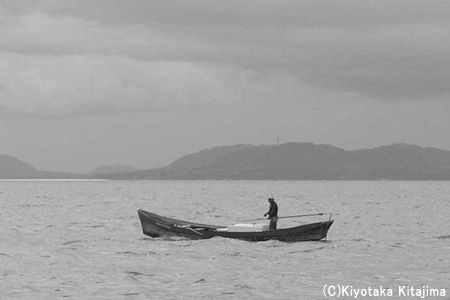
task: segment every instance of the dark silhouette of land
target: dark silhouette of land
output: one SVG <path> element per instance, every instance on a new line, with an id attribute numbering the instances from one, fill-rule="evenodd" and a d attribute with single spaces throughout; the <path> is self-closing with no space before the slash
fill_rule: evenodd
<path id="1" fill-rule="evenodd" d="M 329 145 L 318 145 L 310 143 L 287 143 L 279 145 L 239 145 L 218 147 L 183 156 L 165 168 L 153 169 L 121 174 L 113 174 L 105 177 L 112 179 L 140 179 L 195 180 L 199 179 L 234 180 L 383 180 L 450 180 L 450 151 L 405 144 L 397 144 L 369 149 L 348 151 Z"/>
<path id="2" fill-rule="evenodd" d="M 0 178 L 20 178 L 33 176 L 37 175 L 39 171 L 31 165 L 24 162 L 14 157 L 7 155 L 0 155 Z"/>
<path id="3" fill-rule="evenodd" d="M 97 176 L 98 176 L 102 174 L 109 174 L 124 173 L 138 171 L 138 169 L 132 166 L 120 164 L 116 164 L 118 165 L 110 166 L 102 166 L 95 168 L 92 172 L 91 170 L 90 175 Z"/>
<path id="4" fill-rule="evenodd" d="M 278 145 L 238 145 L 217 147 L 184 156 L 163 168 L 143 170 L 136 170 L 132 167 L 122 165 L 101 167 L 88 174 L 75 174 L 41 171 L 24 162 L 10 156 L 0 155 L 0 178 L 87 178 L 132 180 L 139 179 L 164 180 L 319 180 L 450 180 L 450 151 L 405 144 L 397 144 L 369 149 L 364 149 L 348 151 L 329 145 L 320 145 L 309 143 L 287 143 Z"/>
<path id="5" fill-rule="evenodd" d="M 45 171 L 39 170 L 29 164 L 9 155 L 4 155 L 0 154 L 0 179 L 65 179 L 82 178 L 86 178 L 86 175 L 61 172 Z"/>

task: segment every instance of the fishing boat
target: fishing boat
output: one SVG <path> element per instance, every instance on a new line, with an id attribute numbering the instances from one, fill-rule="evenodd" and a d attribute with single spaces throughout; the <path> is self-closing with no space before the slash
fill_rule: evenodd
<path id="1" fill-rule="evenodd" d="M 259 241 L 276 240 L 289 242 L 304 241 L 317 241 L 326 238 L 328 230 L 334 221 L 331 218 L 331 213 L 329 220 L 325 221 L 300 225 L 293 227 L 269 230 L 268 225 L 252 223 L 248 224 L 236 224 L 225 226 L 210 225 L 186 221 L 162 216 L 139 209 L 138 213 L 144 234 L 151 237 L 170 236 L 176 236 L 194 239 L 208 239 L 214 237 L 230 238 L 251 241 Z M 324 215 L 322 213 L 314 215 Z"/>

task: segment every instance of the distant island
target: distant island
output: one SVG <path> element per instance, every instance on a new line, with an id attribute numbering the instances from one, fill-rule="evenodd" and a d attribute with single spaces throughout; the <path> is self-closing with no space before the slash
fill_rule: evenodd
<path id="1" fill-rule="evenodd" d="M 107 174 L 126 173 L 131 172 L 138 171 L 138 169 L 132 166 L 120 164 L 116 164 L 118 165 L 108 166 L 102 166 L 98 167 L 92 171 L 91 170 L 90 175 L 97 176 L 102 176 L 102 174 Z"/>
<path id="2" fill-rule="evenodd" d="M 378 147 L 372 149 L 346 150 L 329 145 L 306 143 L 286 143 L 278 145 L 247 145 L 241 144 L 230 146 L 222 146 L 204 150 L 184 156 L 164 168 L 137 170 L 133 167 L 121 165 L 100 167 L 88 174 L 75 174 L 40 171 L 28 164 L 10 156 L 0 155 L 0 178 L 74 178 L 91 179 L 146 180 L 450 180 L 450 151 L 407 144 L 396 144 Z"/>
<path id="3" fill-rule="evenodd" d="M 0 154 L 0 179 L 77 179 L 86 178 L 86 175 L 82 174 L 76 174 L 65 172 L 61 172 L 45 171 L 37 169 L 31 165 L 12 156 Z"/>

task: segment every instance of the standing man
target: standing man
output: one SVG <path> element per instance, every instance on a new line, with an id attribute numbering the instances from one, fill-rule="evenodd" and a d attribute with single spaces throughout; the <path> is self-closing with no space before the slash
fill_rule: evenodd
<path id="1" fill-rule="evenodd" d="M 268 198 L 268 200 L 270 204 L 269 210 L 268 212 L 264 214 L 264 217 L 268 216 L 268 218 L 270 221 L 269 229 L 272 230 L 276 230 L 278 218 L 278 207 L 273 197 Z"/>

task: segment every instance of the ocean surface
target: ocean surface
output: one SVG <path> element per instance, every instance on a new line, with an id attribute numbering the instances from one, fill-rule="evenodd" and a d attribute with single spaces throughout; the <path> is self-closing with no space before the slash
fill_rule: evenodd
<path id="1" fill-rule="evenodd" d="M 324 285 L 349 285 L 355 288 L 379 287 L 396 289 L 400 285 L 446 289 L 446 297 L 425 299 L 450 299 L 450 182 L 344 181 L 126 181 L 0 181 L 0 299 L 292 299 L 325 299 L 323 293 Z M 219 238 L 193 241 L 184 239 L 151 238 L 143 235 L 137 214 L 139 208 L 177 218 L 212 224 L 232 224 L 241 219 L 260 218 L 268 210 L 268 196 L 274 196 L 279 206 L 279 216 L 325 212 L 332 212 L 335 222 L 330 230 L 326 241 L 289 243 L 275 241 L 251 242 Z M 329 218 L 325 216 L 279 220 L 279 227 Z M 415 297 L 397 297 L 385 299 L 419 299 Z"/>

